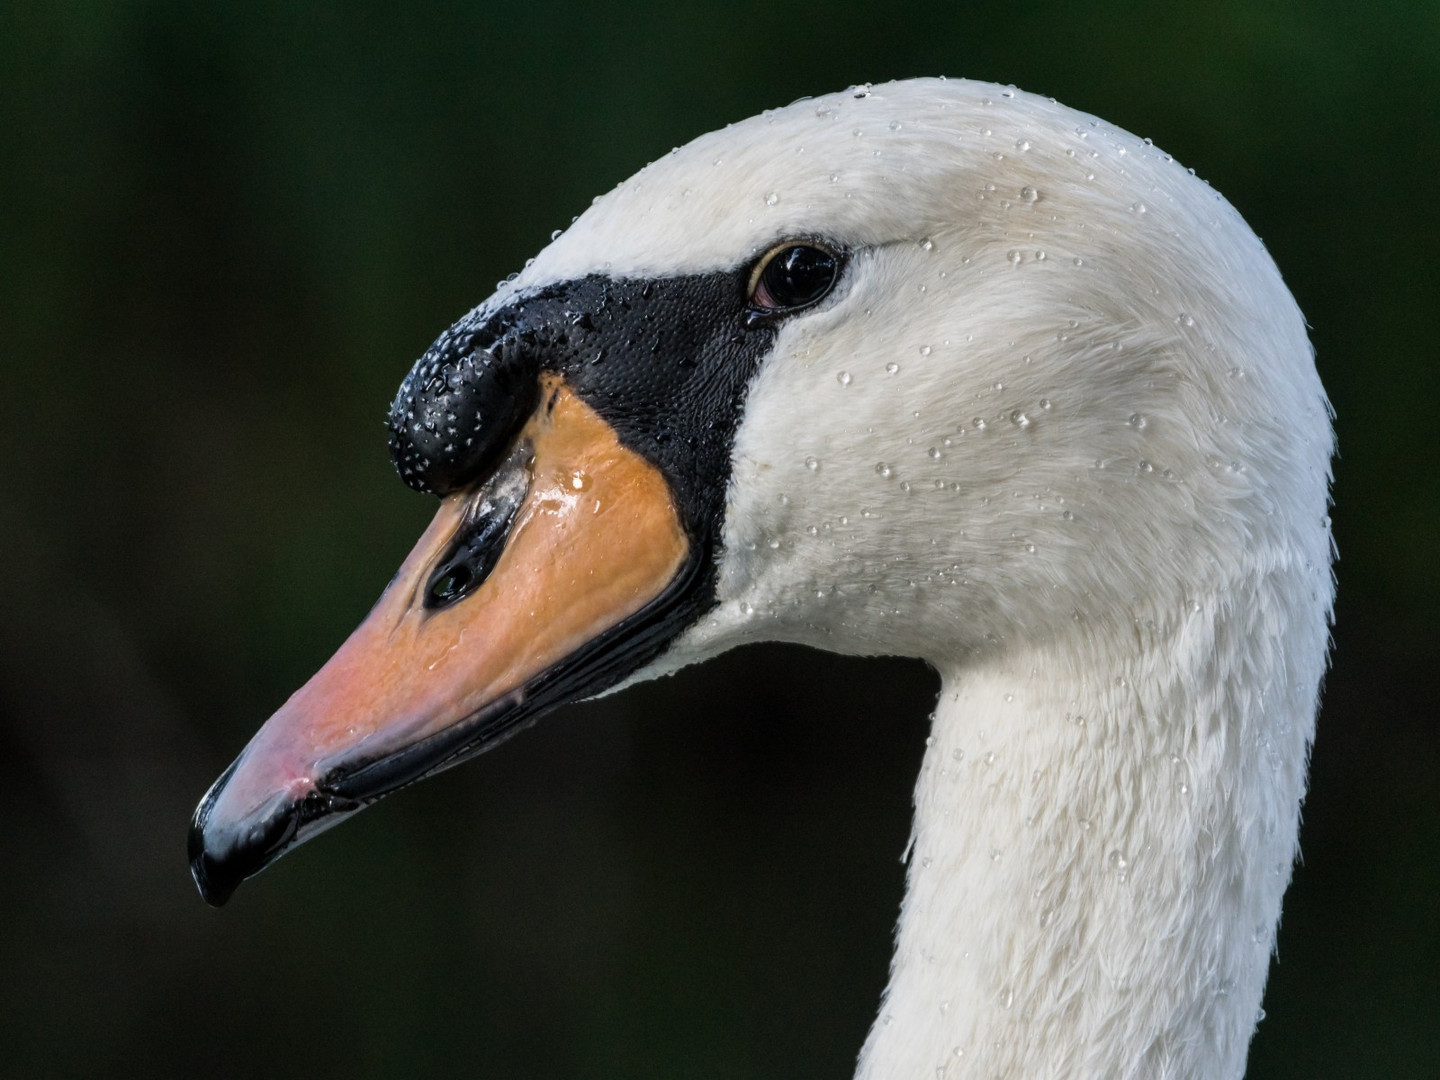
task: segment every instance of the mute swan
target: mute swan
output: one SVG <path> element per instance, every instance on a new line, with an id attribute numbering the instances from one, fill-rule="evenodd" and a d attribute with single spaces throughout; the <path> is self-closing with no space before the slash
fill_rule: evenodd
<path id="1" fill-rule="evenodd" d="M 370 615 L 330 662 L 270 719 L 197 807 L 189 841 L 194 878 L 212 904 L 293 845 L 401 786 L 489 748 L 555 705 L 669 672 L 749 640 L 801 642 L 846 653 L 918 655 L 938 668 L 943 686 L 917 786 L 908 876 L 889 984 L 858 1064 L 859 1078 L 1216 1078 L 1242 1075 L 1293 857 L 1333 595 L 1327 499 L 1333 431 L 1301 315 L 1264 248 L 1225 199 L 1147 142 L 1054 102 L 994 85 L 927 78 L 805 100 L 694 140 L 606 194 L 520 273 L 438 339 L 406 379 L 391 411 L 391 450 L 406 482 L 441 496 L 440 511 Z"/>

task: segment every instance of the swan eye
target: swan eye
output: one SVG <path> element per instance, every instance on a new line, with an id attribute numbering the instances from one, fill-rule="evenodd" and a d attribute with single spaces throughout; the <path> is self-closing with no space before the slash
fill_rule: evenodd
<path id="1" fill-rule="evenodd" d="M 816 246 L 796 244 L 776 248 L 761 261 L 752 278 L 750 300 L 753 307 L 765 312 L 788 311 L 811 305 L 825 296 L 831 289 L 839 276 L 840 260 L 834 252 Z"/>

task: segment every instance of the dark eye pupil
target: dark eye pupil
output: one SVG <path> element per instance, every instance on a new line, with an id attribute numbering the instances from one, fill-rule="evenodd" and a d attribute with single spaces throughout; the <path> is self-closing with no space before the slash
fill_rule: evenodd
<path id="1" fill-rule="evenodd" d="M 815 302 L 826 294 L 834 283 L 837 273 L 837 260 L 833 254 L 820 248 L 805 246 L 794 246 L 780 252 L 772 258 L 762 273 L 762 282 L 765 292 L 777 307 L 786 308 L 800 307 Z"/>

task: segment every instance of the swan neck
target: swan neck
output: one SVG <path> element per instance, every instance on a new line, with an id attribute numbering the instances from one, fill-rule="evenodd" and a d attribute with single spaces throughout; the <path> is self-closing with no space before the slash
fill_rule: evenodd
<path id="1" fill-rule="evenodd" d="M 1290 877 L 1323 646 L 1290 651 L 1274 647 L 1275 613 L 1286 611 L 1284 581 L 1228 605 L 1192 606 L 1161 629 L 1136 629 L 1124 647 L 1009 655 L 947 671 L 917 786 L 908 875 L 889 987 L 858 1067 L 861 1080 L 912 1078 L 1213 1078 L 1241 1076 L 1263 993 L 1283 891 Z M 1314 656 L 1301 672 L 1286 657 Z"/>

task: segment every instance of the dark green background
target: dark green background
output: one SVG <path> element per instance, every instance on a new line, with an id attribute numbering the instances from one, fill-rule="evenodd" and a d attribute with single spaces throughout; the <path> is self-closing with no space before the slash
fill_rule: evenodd
<path id="1" fill-rule="evenodd" d="M 1149 135 L 1227 195 L 1265 239 L 1308 315 L 1340 431 L 1335 520 L 1341 557 L 1338 625 L 1297 872 L 1252 1061 L 1252 1078 L 1434 1077 L 1440 1069 L 1440 747 L 1435 720 L 1440 353 L 1440 5 L 1418 2 L 793 3 L 454 4 L 398 13 L 399 5 L 10 2 L 0 12 L 0 1067 L 15 1076 L 140 1074 L 149 1076 L 846 1077 L 883 986 L 913 783 L 935 681 L 921 665 L 758 648 L 621 697 L 564 711 L 497 753 L 403 794 L 286 859 L 217 914 L 197 899 L 182 856 L 189 809 L 257 724 L 324 659 L 365 611 L 432 510 L 393 479 L 381 424 L 394 386 L 428 342 L 601 192 L 676 143 L 765 107 L 862 81 L 938 72 L 1013 82 Z"/>

